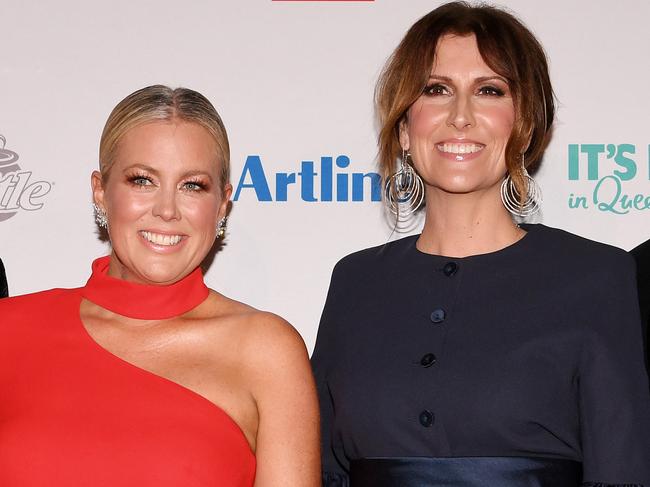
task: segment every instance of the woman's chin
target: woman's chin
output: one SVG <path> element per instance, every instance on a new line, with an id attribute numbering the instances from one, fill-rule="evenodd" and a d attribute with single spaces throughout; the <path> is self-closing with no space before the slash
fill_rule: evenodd
<path id="1" fill-rule="evenodd" d="M 119 278 L 136 283 L 148 285 L 170 285 L 182 279 L 196 268 L 198 264 L 193 266 L 191 262 L 182 263 L 175 259 L 162 259 L 157 256 L 154 258 L 141 257 L 132 261 L 133 265 L 123 264 L 119 267 L 122 267 L 118 273 L 113 273 L 109 272 L 109 274 Z"/>

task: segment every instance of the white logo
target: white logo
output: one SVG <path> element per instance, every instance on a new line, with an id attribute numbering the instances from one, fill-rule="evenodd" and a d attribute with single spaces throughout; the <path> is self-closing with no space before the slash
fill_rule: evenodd
<path id="1" fill-rule="evenodd" d="M 42 198 L 51 191 L 51 183 L 44 181 L 32 181 L 32 171 L 23 171 L 17 163 L 19 158 L 18 154 L 5 148 L 6 140 L 4 136 L 0 135 L 0 222 L 8 219 L 15 215 L 20 209 L 29 211 L 40 210 L 43 206 Z"/>

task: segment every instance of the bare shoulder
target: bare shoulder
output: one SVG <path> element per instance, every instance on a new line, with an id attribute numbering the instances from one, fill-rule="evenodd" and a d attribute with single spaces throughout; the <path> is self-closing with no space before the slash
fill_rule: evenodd
<path id="1" fill-rule="evenodd" d="M 238 353 L 250 358 L 255 362 L 262 359 L 268 359 L 270 355 L 278 355 L 282 357 L 289 353 L 306 353 L 306 347 L 301 336 L 293 326 L 281 317 L 273 313 L 259 310 L 247 304 L 234 300 L 211 290 L 205 311 L 215 322 L 227 328 L 229 333 L 236 337 L 239 348 Z"/>
<path id="2" fill-rule="evenodd" d="M 244 403 L 249 405 L 257 464 L 255 485 L 269 485 L 315 486 L 320 484 L 318 399 L 306 348 L 300 334 L 284 319 L 272 313 L 259 310 L 216 293 L 211 293 L 206 311 L 212 313 L 211 325 L 225 333 L 218 354 L 228 356 L 228 364 L 233 364 L 234 388 L 246 397 Z"/>

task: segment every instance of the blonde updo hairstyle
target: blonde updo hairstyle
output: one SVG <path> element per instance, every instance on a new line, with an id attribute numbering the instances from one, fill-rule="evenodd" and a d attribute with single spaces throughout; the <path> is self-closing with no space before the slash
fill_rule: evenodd
<path id="1" fill-rule="evenodd" d="M 207 98 L 195 91 L 185 88 L 179 88 L 173 89 L 163 85 L 153 85 L 138 90 L 124 98 L 112 111 L 108 118 L 101 136 L 99 151 L 99 161 L 101 177 L 105 183 L 108 179 L 111 168 L 114 162 L 121 138 L 131 129 L 142 124 L 159 121 L 180 121 L 197 123 L 207 130 L 215 141 L 217 148 L 217 157 L 221 163 L 220 182 L 222 190 L 229 181 L 230 174 L 230 154 L 228 138 L 224 125 L 217 111 Z"/>
<path id="2" fill-rule="evenodd" d="M 525 199 L 527 192 L 527 182 L 523 175 L 521 159 L 523 153 L 526 169 L 536 165 L 540 160 L 546 147 L 555 112 L 553 91 L 549 76 L 547 59 L 544 50 L 533 34 L 513 15 L 501 9 L 484 4 L 473 6 L 466 2 L 453 2 L 442 5 L 420 19 L 409 30 L 384 67 L 375 89 L 375 101 L 380 125 L 379 144 L 379 162 L 381 171 L 385 179 L 395 172 L 395 163 L 401 152 L 399 137 L 399 124 L 407 119 L 407 110 L 421 95 L 427 85 L 439 40 L 448 33 L 462 36 L 474 34 L 480 54 L 489 67 L 508 81 L 515 108 L 515 120 L 505 153 L 507 170 L 520 196 L 520 204 Z"/>

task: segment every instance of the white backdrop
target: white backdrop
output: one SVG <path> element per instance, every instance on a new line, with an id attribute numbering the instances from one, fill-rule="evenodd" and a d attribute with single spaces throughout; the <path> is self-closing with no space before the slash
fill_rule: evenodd
<path id="1" fill-rule="evenodd" d="M 297 327 L 311 350 L 334 263 L 353 250 L 383 243 L 390 237 L 390 229 L 382 218 L 381 203 L 371 201 L 367 181 L 364 201 L 302 201 L 300 183 L 289 186 L 286 202 L 276 201 L 275 173 L 299 173 L 302 161 L 315 161 L 315 198 L 320 200 L 320 158 L 347 156 L 351 163 L 338 174 L 375 172 L 376 133 L 373 121 L 372 94 L 378 71 L 410 25 L 440 2 L 420 0 L 377 0 L 373 2 L 284 2 L 257 0 L 176 2 L 171 0 L 91 2 L 66 0 L 36 3 L 5 0 L 1 6 L 0 132 L 6 140 L 0 154 L 0 256 L 6 264 L 11 296 L 53 287 L 76 287 L 86 282 L 92 259 L 109 251 L 97 238 L 91 214 L 89 178 L 96 166 L 99 136 L 108 113 L 119 100 L 137 88 L 156 83 L 190 87 L 203 93 L 216 105 L 228 129 L 232 150 L 232 183 L 236 188 L 249 155 L 259 155 L 273 201 L 259 201 L 254 188 L 244 187 L 232 209 L 226 247 L 218 254 L 206 277 L 209 285 L 227 295 L 284 316 Z M 648 65 L 650 3 L 646 0 L 513 0 L 501 3 L 516 12 L 538 36 L 548 52 L 559 108 L 554 137 L 537 177 L 545 196 L 541 222 L 628 249 L 650 237 L 650 159 Z M 624 195 L 632 201 L 635 205 L 624 214 Z M 570 208 L 570 195 L 581 207 Z"/>

